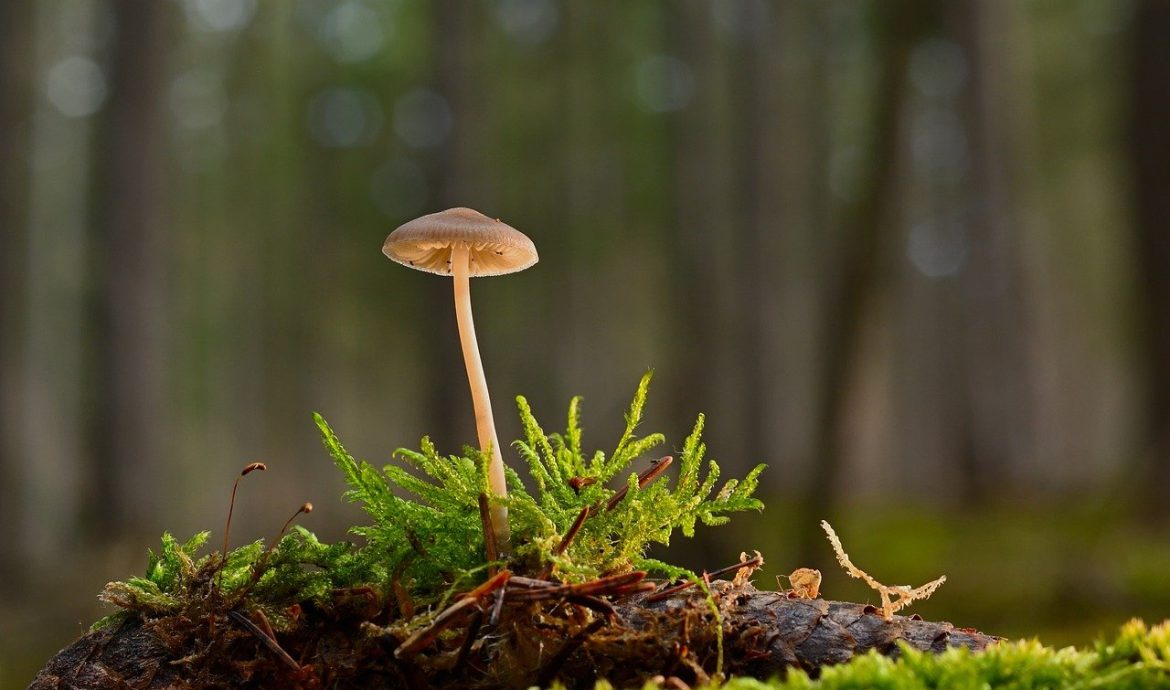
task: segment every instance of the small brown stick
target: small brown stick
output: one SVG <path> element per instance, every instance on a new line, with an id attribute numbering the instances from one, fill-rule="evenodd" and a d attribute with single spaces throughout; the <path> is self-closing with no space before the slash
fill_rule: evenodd
<path id="1" fill-rule="evenodd" d="M 458 669 L 462 667 L 480 630 L 483 619 L 483 615 L 481 611 L 476 611 L 473 616 L 470 622 L 464 639 L 456 659 L 453 669 Z"/>
<path id="2" fill-rule="evenodd" d="M 543 579 L 539 579 L 513 575 L 509 580 L 509 584 L 529 589 L 538 589 L 558 586 L 560 583 L 550 581 Z"/>
<path id="3" fill-rule="evenodd" d="M 484 535 L 486 558 L 489 564 L 488 569 L 489 574 L 495 575 L 495 567 L 494 563 L 498 560 L 499 556 L 498 548 L 496 543 L 495 534 L 491 519 L 489 501 L 488 496 L 484 493 L 480 493 L 478 499 L 478 504 Z"/>
<path id="4" fill-rule="evenodd" d="M 473 598 L 465 598 L 446 608 L 438 615 L 430 625 L 418 631 L 412 635 L 397 648 L 394 653 L 397 658 L 413 656 L 423 649 L 436 639 L 441 632 L 455 623 L 462 615 L 472 611 L 479 611 L 479 601 Z"/>
<path id="5" fill-rule="evenodd" d="M 409 637 L 395 652 L 395 657 L 413 656 L 435 640 L 441 632 L 455 623 L 462 615 L 470 610 L 482 617 L 481 600 L 506 584 L 511 574 L 508 570 L 503 570 L 469 592 L 459 595 L 456 602 L 439 613 L 429 626 L 418 631 Z"/>
<path id="6" fill-rule="evenodd" d="M 596 477 L 571 477 L 568 481 L 569 486 L 578 494 L 583 488 L 596 483 Z"/>
<path id="7" fill-rule="evenodd" d="M 607 618 L 598 618 L 569 639 L 564 645 L 553 657 L 541 672 L 537 684 L 540 688 L 550 686 L 566 661 L 585 641 L 591 635 L 607 623 Z"/>
<path id="8" fill-rule="evenodd" d="M 561 556 L 567 549 L 580 530 L 587 518 L 593 513 L 587 505 L 580 512 L 572 524 L 553 551 L 553 555 Z M 540 573 L 540 579 L 546 579 L 552 575 L 553 563 L 549 561 Z"/>
<path id="9" fill-rule="evenodd" d="M 406 589 L 398 578 L 396 577 L 392 579 L 391 584 L 399 610 L 400 616 L 404 619 L 411 619 L 414 615 L 414 610 L 413 603 Z"/>
<path id="10" fill-rule="evenodd" d="M 428 552 L 423 546 L 419 537 L 415 534 L 413 530 L 408 529 L 406 532 L 406 536 L 409 542 L 416 553 L 424 558 L 428 556 Z"/>
<path id="11" fill-rule="evenodd" d="M 758 553 L 753 557 L 710 573 L 704 570 L 700 577 L 709 583 L 711 577 L 718 577 L 745 568 L 755 568 L 763 564 L 763 557 Z M 646 598 L 644 603 L 654 603 L 668 598 L 695 585 L 694 581 L 687 580 L 679 584 L 668 587 Z"/>
<path id="12" fill-rule="evenodd" d="M 589 507 L 584 507 L 553 551 L 555 555 L 562 555 L 567 549 L 591 513 Z"/>
<path id="13" fill-rule="evenodd" d="M 500 618 L 507 590 L 507 582 L 505 582 L 496 593 L 496 599 L 489 621 L 489 623 L 493 626 L 497 625 Z"/>
<path id="14" fill-rule="evenodd" d="M 651 466 L 646 470 L 638 475 L 637 481 L 639 488 L 643 488 L 663 473 L 671 465 L 673 460 L 672 456 L 665 456 L 652 462 Z M 628 491 L 628 484 L 617 491 L 608 501 L 606 507 L 606 511 L 613 510 L 624 499 Z"/>
<path id="15" fill-rule="evenodd" d="M 250 620 L 249 618 L 239 611 L 233 610 L 228 613 L 228 616 L 251 632 L 267 647 L 285 663 L 299 673 L 302 671 L 302 667 L 280 646 L 274 638 L 269 636 L 265 631 Z"/>
<path id="16" fill-rule="evenodd" d="M 390 585 L 393 592 L 399 611 L 400 615 L 403 619 L 407 619 L 413 618 L 415 612 L 412 600 L 406 588 L 402 583 L 401 578 L 403 574 L 414 558 L 409 555 L 401 561 L 395 567 L 391 574 Z"/>
<path id="17" fill-rule="evenodd" d="M 507 570 L 503 570 L 489 578 L 483 583 L 473 589 L 455 596 L 455 600 L 472 599 L 479 600 L 492 593 L 504 585 L 511 577 L 511 572 Z"/>
<path id="18" fill-rule="evenodd" d="M 618 617 L 617 611 L 612 604 L 596 596 L 582 595 L 569 595 L 565 599 L 574 604 L 585 607 L 600 613 L 611 619 Z"/>
<path id="19" fill-rule="evenodd" d="M 634 571 L 634 572 L 610 576 L 582 583 L 568 584 L 551 584 L 544 586 L 529 587 L 521 590 L 510 590 L 509 599 L 515 601 L 535 601 L 551 599 L 571 595 L 593 596 L 610 594 L 618 592 L 634 591 L 646 575 L 646 571 Z"/>
<path id="20" fill-rule="evenodd" d="M 260 621 L 260 627 L 269 638 L 275 640 L 276 636 L 269 620 L 262 610 L 256 609 L 254 613 Z"/>

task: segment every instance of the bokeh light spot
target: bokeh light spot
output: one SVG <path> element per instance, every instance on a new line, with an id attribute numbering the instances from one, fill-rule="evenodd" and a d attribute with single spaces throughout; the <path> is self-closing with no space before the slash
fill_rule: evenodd
<path id="1" fill-rule="evenodd" d="M 690 66 L 685 62 L 669 55 L 655 54 L 644 59 L 638 66 L 636 78 L 636 90 L 639 102 L 646 110 L 659 113 L 676 111 L 685 108 L 693 97 L 695 86 L 694 76 Z"/>
<path id="2" fill-rule="evenodd" d="M 742 39 L 751 37 L 758 38 L 764 35 L 767 29 L 767 20 L 770 13 L 770 8 L 766 0 L 716 0 L 710 5 L 712 17 L 717 28 L 725 37 Z"/>
<path id="3" fill-rule="evenodd" d="M 207 32 L 220 32 L 237 31 L 244 28 L 252 20 L 257 8 L 257 0 L 183 0 L 188 22 L 196 29 Z"/>
<path id="4" fill-rule="evenodd" d="M 336 6 L 327 14 L 322 22 L 318 37 L 326 49 L 339 63 L 355 63 L 367 60 L 378 54 L 386 40 L 386 31 L 383 27 L 382 17 L 368 6 L 357 0 L 349 0 Z"/>
<path id="5" fill-rule="evenodd" d="M 446 99 L 440 94 L 428 89 L 420 88 L 409 92 L 399 98 L 394 107 L 394 130 L 404 143 L 414 148 L 430 148 L 442 145 L 448 138 L 452 129 L 454 120 L 451 109 Z"/>
<path id="6" fill-rule="evenodd" d="M 920 223 L 911 229 L 908 239 L 907 255 L 912 264 L 926 277 L 936 279 L 957 275 L 965 265 L 968 253 L 968 244 L 965 230 L 959 222 L 942 223 L 931 220 Z"/>
<path id="7" fill-rule="evenodd" d="M 45 84 L 46 96 L 55 108 L 66 117 L 86 117 L 95 113 L 102 107 L 107 95 L 107 86 L 104 74 L 99 65 L 87 57 L 71 56 L 56 63 L 48 72 Z"/>
<path id="8" fill-rule="evenodd" d="M 916 169 L 941 181 L 959 182 L 965 175 L 969 166 L 968 142 L 965 128 L 957 113 L 952 109 L 929 108 L 912 119 L 910 131 L 912 158 Z"/>
<path id="9" fill-rule="evenodd" d="M 195 130 L 210 128 L 220 124 L 227 109 L 228 103 L 223 81 L 220 75 L 205 69 L 195 68 L 181 74 L 172 81 L 168 94 L 169 105 L 176 122 L 181 128 Z"/>
<path id="10" fill-rule="evenodd" d="M 933 38 L 921 42 L 914 48 L 910 57 L 909 68 L 910 80 L 923 95 L 935 99 L 947 99 L 956 97 L 967 78 L 967 61 L 961 46 L 953 40 L 938 38 Z"/>
<path id="11" fill-rule="evenodd" d="M 560 12 L 555 0 L 499 0 L 496 5 L 496 21 L 506 35 L 518 43 L 530 46 L 539 45 L 549 40 L 557 30 L 560 20 Z"/>
<path id="12" fill-rule="evenodd" d="M 387 217 L 398 220 L 403 220 L 422 211 L 427 204 L 429 192 L 425 174 L 421 167 L 409 158 L 397 157 L 389 160 L 372 173 L 370 181 L 371 202 Z"/>
<path id="13" fill-rule="evenodd" d="M 331 148 L 351 148 L 370 144 L 375 140 L 382 127 L 383 117 L 381 106 L 371 92 L 353 88 L 329 88 L 318 93 L 310 102 L 308 108 L 308 126 L 311 135 L 320 145 Z"/>

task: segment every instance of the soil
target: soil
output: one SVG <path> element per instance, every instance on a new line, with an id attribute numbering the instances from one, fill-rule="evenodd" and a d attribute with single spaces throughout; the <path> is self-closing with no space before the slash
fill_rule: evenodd
<path id="1" fill-rule="evenodd" d="M 505 606 L 464 607 L 456 623 L 420 643 L 419 625 L 389 624 L 377 608 L 348 605 L 298 608 L 298 624 L 287 632 L 268 635 L 262 617 L 240 611 L 215 611 L 150 619 L 134 616 L 80 638 L 48 662 L 29 687 L 34 690 L 65 689 L 339 688 L 404 689 L 459 688 L 521 688 L 559 681 L 569 688 L 591 688 L 597 679 L 606 678 L 616 687 L 637 686 L 659 675 L 677 686 L 699 684 L 717 673 L 718 637 L 711 606 L 702 593 L 692 589 L 664 599 L 641 593 L 612 602 L 613 616 L 572 601 L 524 601 Z M 898 641 L 920 650 L 938 652 L 957 645 L 979 651 L 999 639 L 970 629 L 898 615 L 887 622 L 874 607 L 756 590 L 752 585 L 717 580 L 710 585 L 723 622 L 724 673 L 766 679 L 798 667 L 816 676 L 822 666 L 841 663 L 872 649 L 887 655 L 899 654 Z"/>

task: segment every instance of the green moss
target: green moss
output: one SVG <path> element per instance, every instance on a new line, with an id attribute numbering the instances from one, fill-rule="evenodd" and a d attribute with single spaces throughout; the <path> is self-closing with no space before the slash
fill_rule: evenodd
<path id="1" fill-rule="evenodd" d="M 297 526 L 266 556 L 262 541 L 234 549 L 224 558 L 219 554 L 197 555 L 210 534 L 203 532 L 182 544 L 166 533 L 159 554 L 150 553 L 146 576 L 108 584 L 102 599 L 149 618 L 170 615 L 195 605 L 244 604 L 264 610 L 277 626 L 284 621 L 287 606 L 307 602 L 323 604 L 338 590 L 365 588 L 382 601 L 396 589 L 405 590 L 415 603 L 433 603 L 484 578 L 487 566 L 478 497 L 487 493 L 487 455 L 467 447 L 462 455 L 440 456 L 429 439 L 423 437 L 419 450 L 399 449 L 393 456 L 396 462 L 379 469 L 350 455 L 322 416 L 314 415 L 326 448 L 348 481 L 347 499 L 361 504 L 371 522 L 351 529 L 364 543 L 323 544 L 310 532 Z M 673 484 L 665 477 L 640 488 L 635 463 L 650 464 L 647 454 L 665 441 L 661 434 L 636 436 L 652 374 L 645 374 L 626 415 L 626 426 L 613 452 L 583 452 L 578 397 L 571 400 L 565 434 L 545 434 L 524 397 L 516 399 L 525 436 L 513 445 L 525 462 L 536 492 L 530 494 L 513 468 L 507 470 L 510 495 L 506 498 L 515 548 L 505 565 L 517 573 L 549 572 L 565 581 L 580 581 L 605 573 L 643 568 L 674 577 L 696 577 L 692 572 L 643 557 L 651 543 L 668 544 L 676 529 L 691 537 L 697 524 L 722 525 L 730 512 L 763 508 L 753 496 L 762 464 L 740 481 L 728 480 L 716 493 L 719 465 L 705 458 L 702 415 L 684 445 Z M 558 549 L 576 519 L 587 508 L 592 511 L 566 549 Z M 99 621 L 98 626 L 117 619 L 116 615 Z"/>
<path id="2" fill-rule="evenodd" d="M 712 460 L 705 460 L 706 447 L 701 441 L 703 417 L 699 418 L 678 459 L 678 475 L 672 486 L 666 478 L 639 488 L 638 475 L 631 467 L 665 441 L 661 433 L 637 437 L 651 375 L 643 376 L 626 416 L 626 426 L 612 453 L 583 451 L 579 397 L 571 400 L 565 434 L 546 434 L 523 397 L 516 398 L 525 437 L 513 444 L 526 464 L 535 492 L 529 493 L 514 470 L 508 468 L 509 495 L 506 500 L 516 549 L 508 566 L 519 571 L 535 571 L 549 566 L 564 580 L 582 580 L 606 572 L 645 568 L 676 576 L 680 571 L 643 557 L 651 543 L 668 544 L 675 530 L 692 537 L 696 522 L 713 525 L 726 523 L 728 513 L 763 508 L 753 496 L 763 464 L 755 468 L 742 481 L 730 480 L 715 492 L 720 467 Z M 420 451 L 401 449 L 394 454 L 401 463 L 377 469 L 350 456 L 325 421 L 316 417 L 326 445 L 351 486 L 346 497 L 362 504 L 373 523 L 352 529 L 366 541 L 363 554 L 402 576 L 417 594 L 434 593 L 451 584 L 454 576 L 468 577 L 484 564 L 483 532 L 478 509 L 479 494 L 487 494 L 486 455 L 468 447 L 462 456 L 440 457 L 429 439 L 422 439 Z M 562 554 L 556 549 L 583 509 L 593 511 Z M 610 509 L 605 506 L 623 488 L 627 494 Z M 628 471 L 618 487 L 610 483 Z"/>
<path id="3" fill-rule="evenodd" d="M 818 680 L 796 670 L 783 680 L 760 681 L 748 678 L 736 678 L 716 687 L 725 690 L 1086 690 L 1094 688 L 1114 690 L 1150 690 L 1170 687 L 1170 622 L 1150 627 L 1139 620 L 1124 625 L 1113 641 L 1099 643 L 1090 649 L 1053 649 L 1033 640 L 1001 643 L 977 654 L 963 648 L 953 648 L 941 654 L 921 652 L 903 646 L 895 659 L 872 652 L 842 665 L 823 669 Z M 608 683 L 598 683 L 596 690 L 613 690 Z M 643 690 L 660 690 L 661 686 L 647 683 Z"/>

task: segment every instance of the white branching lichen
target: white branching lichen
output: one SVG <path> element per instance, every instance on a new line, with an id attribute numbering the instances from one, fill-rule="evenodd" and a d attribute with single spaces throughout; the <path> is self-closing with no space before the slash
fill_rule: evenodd
<path id="1" fill-rule="evenodd" d="M 838 563 L 851 577 L 861 579 L 881 596 L 883 618 L 890 621 L 894 614 L 916 601 L 928 599 L 946 580 L 945 575 L 916 588 L 904 585 L 885 586 L 863 570 L 853 564 L 844 550 L 840 539 L 827 521 L 820 522 L 835 552 Z"/>

